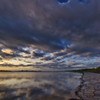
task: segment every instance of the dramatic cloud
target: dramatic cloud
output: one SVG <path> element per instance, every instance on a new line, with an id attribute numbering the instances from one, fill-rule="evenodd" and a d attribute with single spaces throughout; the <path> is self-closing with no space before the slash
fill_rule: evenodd
<path id="1" fill-rule="evenodd" d="M 100 49 L 100 0 L 47 0 L 19 0 L 15 1 L 11 0 L 0 0 L 0 59 L 12 59 L 19 58 L 17 59 L 24 58 L 29 58 L 32 60 L 47 61 L 43 64 L 47 63 L 58 62 L 58 61 L 63 62 L 63 64 L 67 66 L 68 64 L 65 59 L 69 57 L 75 56 L 82 57 L 99 57 L 100 55 L 99 53 Z M 11 51 L 10 53 L 4 52 L 1 51 L 6 49 L 6 50 L 10 49 Z M 29 62 L 31 61 L 27 61 L 25 62 Z M 78 61 L 75 62 L 78 63 Z"/>

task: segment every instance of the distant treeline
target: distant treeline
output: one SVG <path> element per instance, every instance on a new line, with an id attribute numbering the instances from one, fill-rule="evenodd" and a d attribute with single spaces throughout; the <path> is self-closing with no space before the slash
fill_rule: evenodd
<path id="1" fill-rule="evenodd" d="M 35 70 L 29 71 L 31 70 L 23 70 L 17 71 L 5 70 L 0 70 L 0 72 L 69 72 L 65 70 L 66 71 L 47 71 Z"/>
<path id="2" fill-rule="evenodd" d="M 0 72 L 42 72 L 40 71 L 36 70 L 38 71 L 34 71 L 24 70 L 17 71 L 5 70 L 0 70 Z"/>

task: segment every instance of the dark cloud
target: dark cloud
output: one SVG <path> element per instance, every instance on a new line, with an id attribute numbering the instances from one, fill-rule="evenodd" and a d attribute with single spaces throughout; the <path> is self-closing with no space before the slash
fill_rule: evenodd
<path id="1" fill-rule="evenodd" d="M 70 1 L 68 0 L 57 0 L 61 3 L 64 3 Z"/>
<path id="2" fill-rule="evenodd" d="M 55 59 L 55 57 L 48 56 L 44 56 L 44 57 L 39 60 L 43 60 L 46 61 L 53 60 Z"/>
<path id="3" fill-rule="evenodd" d="M 48 23 L 46 22 L 48 18 L 45 19 L 45 17 L 47 17 L 44 11 L 44 14 L 40 13 L 42 12 L 48 7 L 43 7 L 43 3 L 38 2 L 40 1 L 33 0 L 35 1 L 31 0 L 27 1 L 28 0 L 23 1 L 25 0 L 20 1 L 16 1 L 16 3 L 11 0 L 8 1 L 4 0 L 5 1 L 0 1 L 2 6 L 1 7 L 0 14 L 1 12 L 0 21 L 0 43 L 4 45 L 4 47 L 13 48 L 17 49 L 19 46 L 24 47 L 28 46 L 33 45 L 39 48 L 41 48 L 45 50 L 63 49 L 64 47 L 64 45 L 62 43 L 62 39 L 59 37 L 53 34 L 52 30 L 49 32 L 45 30 L 44 32 L 42 28 L 46 28 L 45 24 L 44 26 L 42 21 L 43 19 L 44 23 Z M 48 25 L 47 28 L 48 30 Z M 52 3 L 51 1 L 50 3 Z M 37 11 L 38 9 L 38 13 Z M 27 8 L 29 9 L 26 9 Z M 42 11 L 39 11 L 40 10 Z M 46 12 L 47 14 L 47 11 Z M 45 34 L 46 33 L 48 34 Z"/>
<path id="4" fill-rule="evenodd" d="M 30 54 L 30 51 L 26 50 L 25 50 L 22 48 L 18 48 L 17 51 L 18 52 L 20 53 L 21 51 L 21 53 Z"/>
<path id="5" fill-rule="evenodd" d="M 99 29 L 100 23 L 100 0 L 47 0 L 20 0 L 15 1 L 11 0 L 0 0 L 0 51 L 1 59 L 6 58 L 11 58 L 9 59 L 18 57 L 23 58 L 28 58 L 35 59 L 41 57 L 41 59 L 39 60 L 51 61 L 58 65 L 55 61 L 62 61 L 64 65 L 66 64 L 62 60 L 66 58 L 71 56 L 76 55 L 80 57 L 99 57 L 100 55 L 99 53 L 100 49 L 100 27 Z M 2 52 L 2 49 L 11 49 L 12 53 L 10 54 Z M 53 54 L 51 55 L 53 56 L 48 56 L 48 52 Z M 27 56 L 20 55 L 24 52 Z M 39 49 L 35 51 L 34 52 L 35 49 Z M 24 49 L 27 48 L 29 49 Z"/>
<path id="6" fill-rule="evenodd" d="M 32 55 L 36 57 L 42 57 L 46 54 L 45 53 L 37 52 L 33 52 Z"/>
<path id="7" fill-rule="evenodd" d="M 65 4 L 70 6 L 71 7 L 63 6 L 59 5 L 56 0 L 49 0 L 47 3 L 46 0 L 40 1 L 33 0 L 29 0 L 21 1 L 17 0 L 16 3 L 11 0 L 7 1 L 5 0 L 1 1 L 0 1 L 2 6 L 0 8 L 1 15 L 0 16 L 1 29 L 0 40 L 1 44 L 5 45 L 4 46 L 13 48 L 17 46 L 21 46 L 23 47 L 29 45 L 34 45 L 43 49 L 48 49 L 53 48 L 58 49 L 62 49 L 67 46 L 65 45 L 67 44 L 62 41 L 66 40 L 78 43 L 81 41 L 81 45 L 86 46 L 86 45 L 89 46 L 98 47 L 99 45 L 99 20 L 100 13 L 99 15 L 99 0 L 96 1 L 92 0 L 89 5 L 83 4 L 85 5 L 83 5 L 76 0 L 72 0 L 67 4 Z M 44 1 L 47 6 L 44 6 Z M 52 7 L 52 9 L 49 8 Z M 49 11 L 49 16 L 48 14 Z M 38 13 L 37 11 L 38 9 Z"/>

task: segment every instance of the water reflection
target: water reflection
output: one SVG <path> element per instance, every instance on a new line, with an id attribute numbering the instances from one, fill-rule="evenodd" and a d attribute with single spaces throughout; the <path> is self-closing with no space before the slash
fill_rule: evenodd
<path id="1" fill-rule="evenodd" d="M 75 95 L 75 91 L 76 87 L 80 85 L 80 80 L 81 74 L 77 73 L 67 72 L 32 72 L 34 73 L 26 72 L 19 72 L 14 73 L 8 72 L 9 73 L 3 72 L 1 72 L 0 75 L 0 100 L 69 100 L 71 98 L 79 98 Z"/>

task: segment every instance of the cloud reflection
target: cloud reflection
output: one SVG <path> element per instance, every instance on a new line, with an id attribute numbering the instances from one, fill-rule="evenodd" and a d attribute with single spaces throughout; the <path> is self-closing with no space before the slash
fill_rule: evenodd
<path id="1" fill-rule="evenodd" d="M 7 76 L 2 77 L 2 75 L 0 75 L 0 79 L 3 79 L 0 82 L 0 94 L 3 94 L 0 97 L 1 100 L 15 100 L 19 99 L 30 100 L 49 100 L 47 99 L 54 100 L 68 100 L 73 97 L 74 99 L 75 97 L 75 90 L 76 88 L 80 83 L 79 77 L 81 77 L 81 74 L 72 73 L 68 73 L 64 72 L 66 73 L 28 73 L 28 76 L 26 76 L 26 73 L 19 73 L 21 74 L 15 73 L 7 73 Z M 14 82 L 10 81 L 12 80 L 15 79 L 16 85 Z M 23 75 L 23 78 L 19 78 L 22 77 Z M 7 84 L 6 82 L 7 80 Z M 75 83 L 77 84 L 74 84 Z"/>

